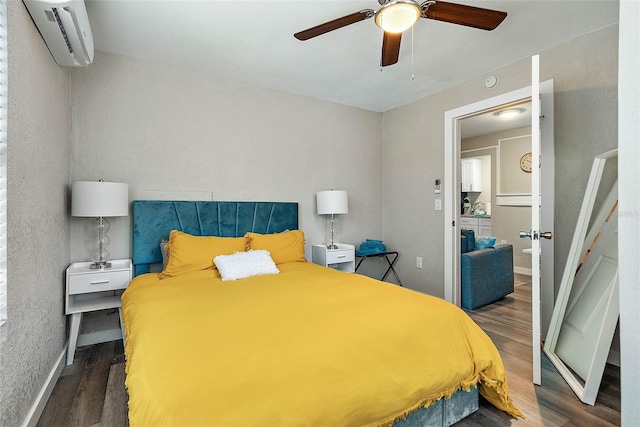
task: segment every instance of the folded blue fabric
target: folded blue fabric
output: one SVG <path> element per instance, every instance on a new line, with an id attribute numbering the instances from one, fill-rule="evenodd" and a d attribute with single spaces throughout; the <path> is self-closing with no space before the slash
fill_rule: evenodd
<path id="1" fill-rule="evenodd" d="M 371 239 L 367 239 L 361 243 L 356 253 L 357 256 L 366 256 L 373 255 L 386 252 L 386 246 L 381 240 Z"/>

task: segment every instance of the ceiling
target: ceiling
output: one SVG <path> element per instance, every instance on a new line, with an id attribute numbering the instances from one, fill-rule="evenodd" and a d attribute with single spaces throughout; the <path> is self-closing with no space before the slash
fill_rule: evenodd
<path id="1" fill-rule="evenodd" d="M 532 106 L 530 101 L 516 105 L 511 105 L 505 108 L 500 108 L 461 119 L 461 139 L 464 139 L 512 129 L 516 129 L 531 126 L 531 112 Z M 510 119 L 504 119 L 496 116 L 495 112 L 515 108 L 523 110 L 522 113 Z"/>
<path id="2" fill-rule="evenodd" d="M 490 32 L 421 18 L 412 31 L 404 32 L 398 64 L 380 69 L 382 33 L 372 18 L 303 42 L 293 38 L 294 33 L 362 9 L 379 9 L 376 0 L 295 0 L 283 1 L 199 0 L 85 0 L 97 50 L 178 66 L 186 69 L 374 111 L 384 112 L 472 79 L 485 76 L 493 70 L 580 36 L 614 24 L 618 21 L 618 0 L 583 1 L 579 0 L 544 1 L 518 0 L 460 0 L 459 3 L 508 12 L 505 21 L 495 30 Z"/>

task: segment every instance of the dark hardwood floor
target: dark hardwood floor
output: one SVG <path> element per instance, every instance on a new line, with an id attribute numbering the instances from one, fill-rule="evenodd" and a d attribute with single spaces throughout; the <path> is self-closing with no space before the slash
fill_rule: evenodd
<path id="1" fill-rule="evenodd" d="M 527 418 L 515 420 L 481 399 L 481 408 L 475 413 L 455 425 L 458 426 L 489 426 L 493 427 L 519 425 L 526 426 L 619 426 L 621 422 L 620 411 L 620 371 L 617 366 L 607 365 L 595 406 L 583 404 L 577 397 L 546 356 L 542 353 L 542 386 L 535 386 L 532 382 L 531 292 L 530 276 L 516 274 L 515 292 L 496 303 L 468 312 L 473 319 L 491 338 L 500 352 L 505 366 L 510 388 L 510 394 L 514 402 L 526 414 Z"/>
<path id="2" fill-rule="evenodd" d="M 78 348 L 75 355 L 74 364 L 64 367 L 37 425 L 39 427 L 86 427 L 90 426 L 99 427 L 128 427 L 127 406 L 128 396 L 124 385 L 125 375 L 124 350 L 121 340 Z"/>
<path id="3" fill-rule="evenodd" d="M 528 417 L 516 420 L 481 399 L 479 410 L 455 426 L 484 426 L 488 427 L 513 426 L 620 426 L 620 372 L 618 367 L 607 365 L 595 406 L 585 405 L 578 399 L 547 358 L 543 355 L 542 386 L 536 386 L 532 384 L 531 351 L 531 286 L 528 276 L 517 275 L 515 292 L 497 303 L 469 312 L 470 316 L 482 327 L 495 343 L 502 356 L 506 369 L 513 401 Z M 108 426 L 121 427 L 128 426 L 127 413 L 127 393 L 124 387 L 125 375 L 122 341 L 115 341 L 77 349 L 74 364 L 64 368 L 38 423 L 39 427 Z"/>

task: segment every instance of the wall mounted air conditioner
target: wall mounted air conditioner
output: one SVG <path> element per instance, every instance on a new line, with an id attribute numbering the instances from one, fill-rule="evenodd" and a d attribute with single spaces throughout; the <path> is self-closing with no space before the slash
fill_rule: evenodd
<path id="1" fill-rule="evenodd" d="M 93 38 L 85 5 L 83 0 L 23 0 L 32 18 L 51 53 L 55 61 L 60 65 L 76 67 L 87 66 L 93 61 L 94 53 Z"/>

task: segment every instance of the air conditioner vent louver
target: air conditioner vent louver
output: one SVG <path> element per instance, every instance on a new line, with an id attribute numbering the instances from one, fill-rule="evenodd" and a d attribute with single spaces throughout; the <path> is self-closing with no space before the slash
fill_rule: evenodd
<path id="1" fill-rule="evenodd" d="M 85 6 L 84 0 L 23 0 L 31 16 L 54 59 L 60 65 L 77 67 L 82 66 L 88 66 L 93 61 L 94 53 L 93 39 Z"/>
<path id="2" fill-rule="evenodd" d="M 73 55 L 73 50 L 70 43 L 69 42 L 65 28 L 63 26 L 56 8 L 52 9 L 55 19 L 56 24 L 57 23 L 63 37 L 68 49 L 69 53 Z"/>

